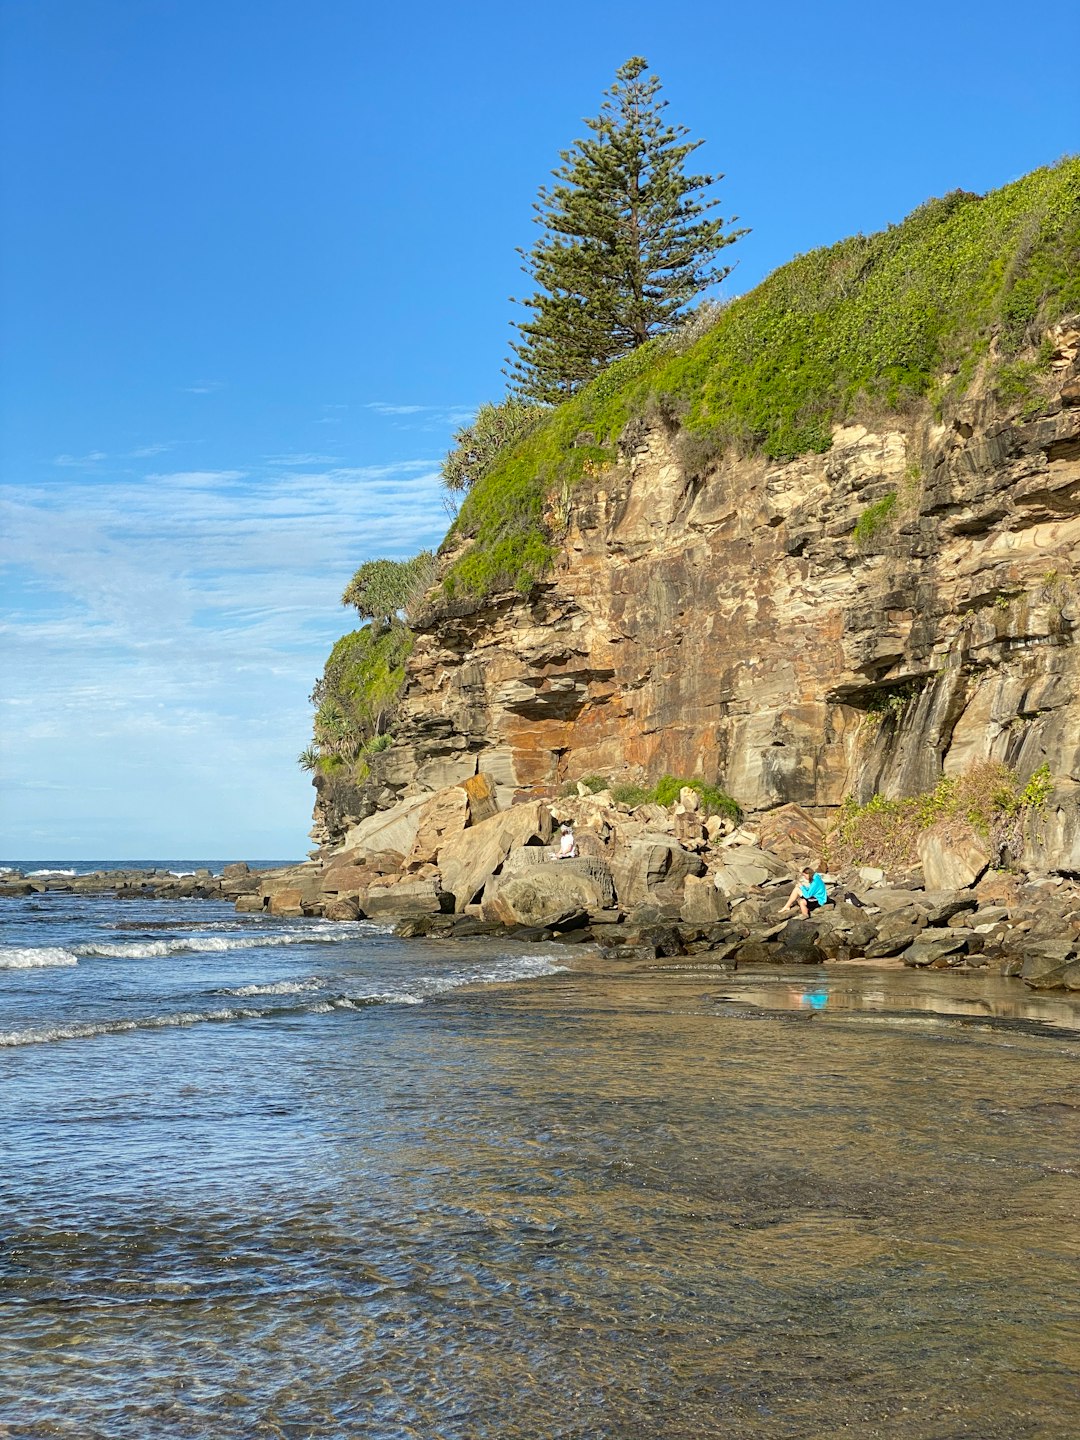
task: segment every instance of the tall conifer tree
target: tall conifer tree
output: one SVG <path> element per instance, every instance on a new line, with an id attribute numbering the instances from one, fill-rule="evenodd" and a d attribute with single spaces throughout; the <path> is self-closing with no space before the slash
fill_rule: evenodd
<path id="1" fill-rule="evenodd" d="M 509 375 L 520 395 L 546 403 L 559 403 L 611 363 L 659 333 L 673 329 L 686 305 L 731 271 L 717 262 L 718 253 L 746 231 L 724 230 L 733 222 L 707 216 L 719 202 L 703 193 L 723 176 L 684 174 L 685 161 L 704 141 L 687 139 L 687 127 L 669 125 L 662 116 L 668 101 L 658 98 L 660 82 L 643 58 L 635 56 L 622 65 L 597 117 L 585 121 L 591 133 L 562 153 L 553 186 L 542 188 L 534 208 L 544 234 L 531 251 L 520 251 L 538 291 L 523 302 L 532 314 L 520 323 Z"/>

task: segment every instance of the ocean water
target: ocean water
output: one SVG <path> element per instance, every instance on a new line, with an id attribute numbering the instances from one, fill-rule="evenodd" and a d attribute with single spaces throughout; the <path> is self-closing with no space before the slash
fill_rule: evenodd
<path id="1" fill-rule="evenodd" d="M 15 1437 L 334 1437 L 573 1440 L 830 1437 L 1009 1440 L 1080 1435 L 1080 1003 L 987 977 L 862 970 L 721 973 L 704 956 L 629 969 L 577 948 L 399 941 L 380 926 L 240 915 L 218 902 L 156 902 L 53 895 L 0 902 L 0 1435 Z"/>

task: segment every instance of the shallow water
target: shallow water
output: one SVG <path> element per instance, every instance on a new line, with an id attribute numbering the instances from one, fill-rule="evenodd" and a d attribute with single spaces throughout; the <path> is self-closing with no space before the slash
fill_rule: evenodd
<path id="1" fill-rule="evenodd" d="M 575 969 L 510 983 L 515 974 L 569 960 L 554 948 L 517 955 L 491 944 L 450 947 L 323 930 L 274 947 L 88 956 L 84 947 L 253 934 L 219 906 L 123 906 L 103 901 L 32 932 L 76 954 L 76 966 L 0 972 L 0 1031 L 36 1031 L 37 1040 L 0 1049 L 0 1084 L 8 1149 L 0 1191 L 0 1416 L 11 1436 L 566 1437 L 916 1437 L 1061 1437 L 1080 1432 L 1080 1231 L 1080 1007 L 984 977 L 844 970 L 726 974 L 697 959 L 631 972 L 573 953 Z M 134 1026 L 50 1040 L 43 1032 L 119 1019 Z M 217 1007 L 256 1008 L 258 1015 L 199 1021 Z M 312 988 L 238 997 L 237 990 L 304 983 Z M 487 974 L 501 983 L 450 988 Z"/>

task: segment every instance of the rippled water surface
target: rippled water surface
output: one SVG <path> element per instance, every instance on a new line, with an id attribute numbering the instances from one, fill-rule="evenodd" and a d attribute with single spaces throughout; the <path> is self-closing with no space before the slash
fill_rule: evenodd
<path id="1" fill-rule="evenodd" d="M 723 974 L 697 959 L 631 973 L 567 951 L 399 942 L 374 930 L 237 917 L 223 907 L 52 898 L 5 904 L 4 953 L 23 960 L 0 970 L 0 1090 L 6 1150 L 0 1186 L 0 1433 L 13 1436 L 562 1437 L 914 1437 L 1064 1437 L 1080 1433 L 1080 1073 L 1080 1006 L 982 977 L 846 970 Z M 63 949 L 74 963 L 28 963 L 26 952 Z"/>

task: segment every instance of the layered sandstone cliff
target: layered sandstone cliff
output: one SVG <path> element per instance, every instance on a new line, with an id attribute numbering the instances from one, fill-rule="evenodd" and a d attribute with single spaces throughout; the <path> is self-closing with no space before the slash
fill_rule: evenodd
<path id="1" fill-rule="evenodd" d="M 846 796 L 914 794 L 981 758 L 1001 759 L 1025 775 L 1046 762 L 1056 783 L 1055 800 L 1030 842 L 1050 867 L 1080 872 L 1080 646 L 1080 319 L 1054 326 L 1049 377 L 1038 413 L 1016 414 L 978 383 L 941 422 L 925 413 L 836 428 L 829 452 L 779 464 L 752 456 L 698 469 L 681 461 L 677 430 L 635 422 L 622 434 L 618 463 L 563 493 L 544 518 L 560 549 L 556 569 L 528 592 L 435 602 L 420 618 L 392 747 L 373 761 L 364 809 L 486 771 L 519 797 L 548 793 L 584 775 L 654 778 L 664 771 L 718 781 L 750 813 L 795 801 L 825 818 Z M 316 815 L 316 839 L 334 840 L 334 819 L 327 807 Z"/>

